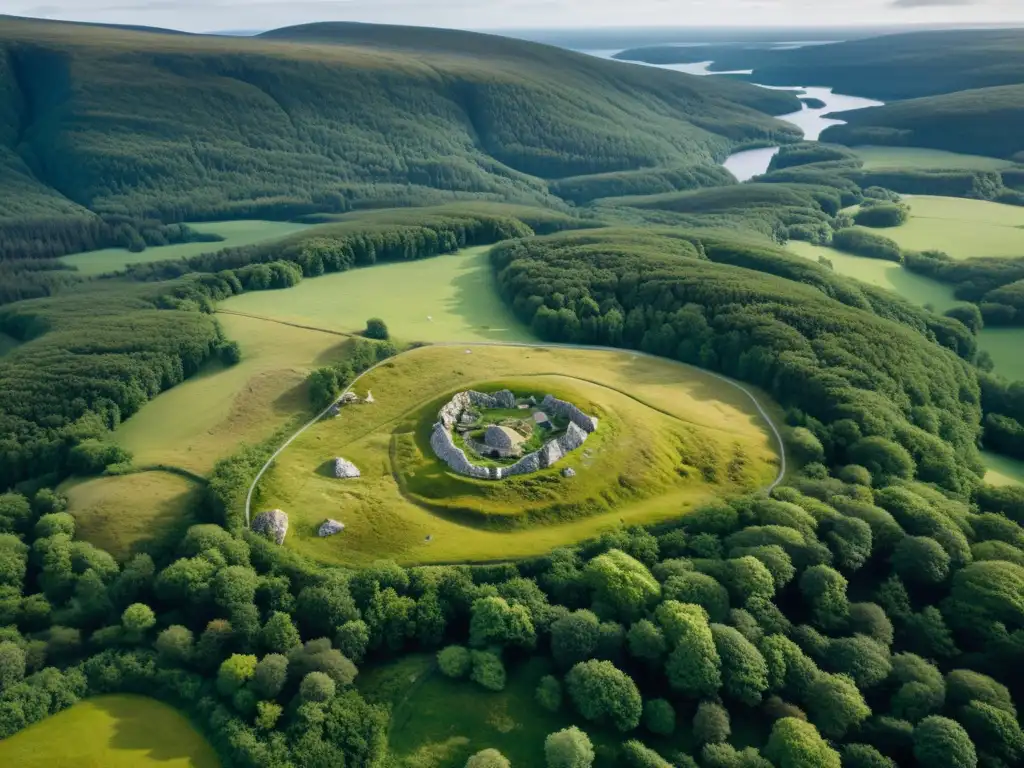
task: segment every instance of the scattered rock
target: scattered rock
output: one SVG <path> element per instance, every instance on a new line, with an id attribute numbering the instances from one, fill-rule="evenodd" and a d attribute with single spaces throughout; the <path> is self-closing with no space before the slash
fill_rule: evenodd
<path id="1" fill-rule="evenodd" d="M 279 509 L 275 509 L 257 514 L 251 525 L 252 530 L 269 538 L 279 545 L 283 544 L 288 530 L 289 522 L 287 514 Z"/>
<path id="2" fill-rule="evenodd" d="M 425 537 L 425 541 L 428 542 L 428 543 L 432 541 L 432 535 L 428 535 Z"/>
<path id="3" fill-rule="evenodd" d="M 355 393 L 350 391 L 346 391 L 340 398 L 340 403 L 344 405 L 351 404 L 358 402 L 358 397 Z"/>
<path id="4" fill-rule="evenodd" d="M 349 479 L 361 477 L 361 472 L 353 463 L 339 457 L 334 460 L 334 474 L 337 479 Z"/>
<path id="5" fill-rule="evenodd" d="M 563 469 L 561 473 L 563 477 L 568 478 L 576 477 L 576 473 L 574 469 L 570 467 Z"/>
<path id="6" fill-rule="evenodd" d="M 326 519 L 324 523 L 319 527 L 317 535 L 323 538 L 342 532 L 346 526 L 342 523 L 332 519 Z"/>

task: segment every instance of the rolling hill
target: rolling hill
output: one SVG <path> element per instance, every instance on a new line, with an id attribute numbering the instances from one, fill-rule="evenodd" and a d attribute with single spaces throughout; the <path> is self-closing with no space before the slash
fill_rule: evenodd
<path id="1" fill-rule="evenodd" d="M 307 213 L 437 203 L 463 198 L 563 205 L 548 189 L 548 180 L 647 168 L 707 165 L 748 141 L 796 139 L 795 129 L 770 117 L 794 109 L 795 97 L 745 85 L 617 64 L 538 44 L 474 33 L 354 24 L 317 24 L 276 30 L 257 38 L 197 36 L 6 18 L 0 22 L 0 195 L 17 202 L 0 213 L 0 257 L 51 256 L 107 244 L 116 226 L 245 217 L 288 218 Z"/>

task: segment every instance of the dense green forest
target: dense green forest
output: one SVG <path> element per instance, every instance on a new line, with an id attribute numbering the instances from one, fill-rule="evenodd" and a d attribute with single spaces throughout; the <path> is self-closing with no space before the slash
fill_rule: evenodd
<path id="1" fill-rule="evenodd" d="M 712 163 L 747 142 L 795 140 L 797 129 L 769 117 L 797 108 L 795 96 L 725 81 L 717 82 L 617 64 L 546 46 L 471 33 L 328 23 L 278 31 L 266 39 L 165 35 L 110 28 L 7 19 L 0 30 L 0 194 L 18 203 L 0 211 L 0 258 L 45 257 L 119 243 L 110 218 L 118 217 L 141 232 L 147 219 L 167 223 L 225 218 L 291 218 L 310 213 L 479 199 L 559 205 L 546 182 L 565 177 Z"/>

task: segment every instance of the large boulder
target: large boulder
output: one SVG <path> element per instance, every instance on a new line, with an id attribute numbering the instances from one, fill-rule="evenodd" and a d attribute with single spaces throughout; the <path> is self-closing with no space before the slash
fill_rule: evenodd
<path id="1" fill-rule="evenodd" d="M 258 513 L 253 520 L 251 526 L 252 530 L 269 538 L 279 545 L 283 544 L 288 530 L 289 522 L 287 514 L 279 509 Z"/>
<path id="2" fill-rule="evenodd" d="M 337 479 L 346 479 L 357 478 L 361 476 L 360 470 L 351 462 L 339 457 L 334 460 L 334 474 Z"/>
<path id="3" fill-rule="evenodd" d="M 326 519 L 319 528 L 317 535 L 323 538 L 339 533 L 344 530 L 345 527 L 343 523 L 332 519 Z"/>

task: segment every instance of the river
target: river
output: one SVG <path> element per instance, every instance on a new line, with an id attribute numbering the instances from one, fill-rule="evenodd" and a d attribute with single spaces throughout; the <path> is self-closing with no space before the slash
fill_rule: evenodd
<path id="1" fill-rule="evenodd" d="M 794 124 L 802 130 L 807 141 L 817 141 L 824 130 L 833 125 L 843 125 L 844 121 L 826 117 L 833 113 L 882 106 L 883 102 L 855 96 L 834 93 L 831 87 L 810 87 L 796 86 L 782 87 L 761 85 L 774 90 L 788 90 L 796 92 L 801 98 L 816 99 L 824 103 L 825 107 L 811 108 L 805 103 L 802 109 L 789 114 L 778 116 L 782 120 Z M 740 181 L 746 181 L 767 171 L 773 157 L 779 152 L 780 146 L 741 151 L 729 156 L 722 164 Z M 752 74 L 754 70 L 739 70 L 727 72 L 711 72 L 708 68 L 713 62 L 705 61 L 700 63 L 663 65 L 643 64 L 699 76 L 707 76 L 727 74 Z M 619 49 L 581 51 L 601 58 L 611 59 Z M 624 62 L 632 64 L 642 64 L 641 62 Z"/>

